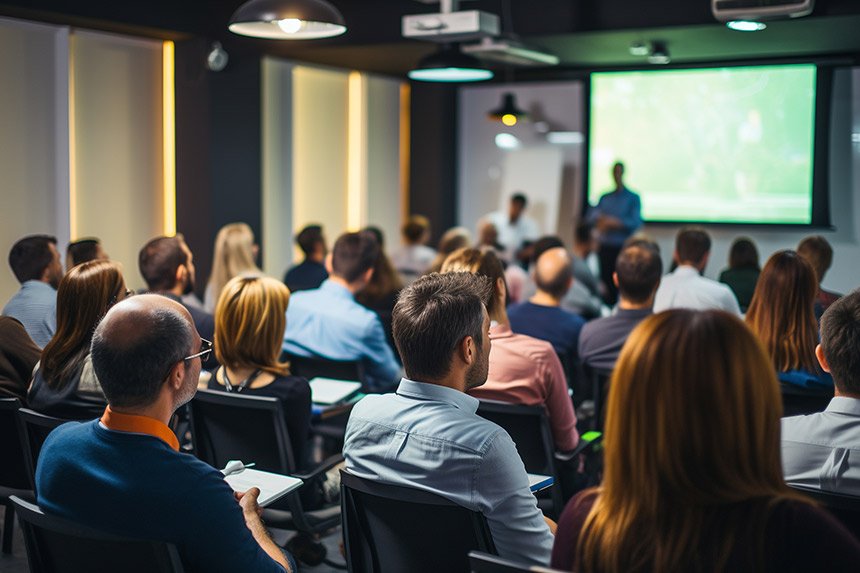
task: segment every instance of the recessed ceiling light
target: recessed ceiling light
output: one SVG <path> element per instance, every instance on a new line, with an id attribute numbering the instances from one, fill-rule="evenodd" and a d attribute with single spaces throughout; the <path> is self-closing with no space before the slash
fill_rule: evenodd
<path id="1" fill-rule="evenodd" d="M 650 47 L 648 43 L 643 41 L 637 41 L 630 44 L 629 49 L 630 55 L 640 57 L 648 56 L 650 51 Z"/>
<path id="2" fill-rule="evenodd" d="M 506 133 L 500 133 L 495 136 L 495 143 L 498 148 L 503 149 L 510 150 L 517 149 L 521 147 L 521 143 L 519 139 L 512 134 Z"/>
<path id="3" fill-rule="evenodd" d="M 726 22 L 726 26 L 730 29 L 743 32 L 752 32 L 764 30 L 767 26 L 765 23 L 756 21 L 746 20 L 734 20 Z"/>

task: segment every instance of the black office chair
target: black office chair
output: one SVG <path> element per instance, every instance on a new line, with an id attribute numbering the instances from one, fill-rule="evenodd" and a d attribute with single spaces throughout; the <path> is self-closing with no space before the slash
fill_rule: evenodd
<path id="1" fill-rule="evenodd" d="M 471 568 L 471 573 L 565 573 L 559 570 L 540 566 L 528 565 L 519 563 L 496 556 L 487 554 L 479 551 L 470 551 L 468 555 Z"/>
<path id="2" fill-rule="evenodd" d="M 120 570 L 126 573 L 180 573 L 184 571 L 176 546 L 164 542 L 130 539 L 95 530 L 60 518 L 44 514 L 39 507 L 13 496 L 12 501 L 17 512 L 22 529 L 31 573 L 112 573 Z"/>
<path id="3" fill-rule="evenodd" d="M 803 486 L 789 484 L 791 488 L 815 500 L 837 518 L 856 537 L 860 540 L 860 496 L 853 496 L 834 492 L 830 492 Z"/>
<path id="4" fill-rule="evenodd" d="M 2 553 L 10 554 L 12 549 L 15 510 L 10 500 L 11 496 L 27 499 L 33 499 L 33 494 L 28 476 L 24 450 L 19 434 L 18 413 L 22 403 L 16 398 L 0 398 L 0 436 L 4 437 L 0 442 L 0 502 L 5 507 L 2 542 Z"/>
<path id="5" fill-rule="evenodd" d="M 612 369 L 604 369 L 588 367 L 587 371 L 592 383 L 592 393 L 594 404 L 594 413 L 591 426 L 591 430 L 603 431 L 605 415 L 606 402 L 609 390 L 609 383 L 612 373 Z"/>
<path id="6" fill-rule="evenodd" d="M 351 573 L 381 573 L 405 571 L 412 573 L 469 572 L 467 553 L 475 549 L 490 553 L 496 552 L 486 518 L 479 512 L 469 510 L 435 494 L 414 488 L 390 485 L 364 479 L 341 470 L 341 497 L 344 544 L 348 568 Z"/>
<path id="7" fill-rule="evenodd" d="M 249 396 L 210 390 L 199 390 L 190 404 L 191 421 L 195 455 L 213 467 L 223 468 L 230 459 L 256 463 L 255 469 L 293 476 L 306 481 L 302 487 L 317 487 L 316 482 L 324 473 L 343 461 L 342 455 L 333 456 L 307 473 L 299 473 L 294 460 L 281 402 L 277 398 Z M 305 510 L 297 491 L 276 502 L 272 508 L 264 509 L 264 519 L 272 526 L 314 534 L 322 533 L 340 524 L 340 508 L 336 505 L 314 510 Z"/>
<path id="8" fill-rule="evenodd" d="M 18 412 L 19 433 L 23 450 L 25 455 L 26 468 L 30 482 L 30 487 L 35 493 L 35 477 L 37 461 L 43 445 L 49 434 L 57 427 L 69 421 L 67 420 L 48 416 L 26 408 L 20 408 Z"/>
<path id="9" fill-rule="evenodd" d="M 790 416 L 810 414 L 824 411 L 834 395 L 834 388 L 823 388 L 818 389 L 806 388 L 791 384 L 780 382 L 780 388 L 783 405 L 783 416 Z"/>

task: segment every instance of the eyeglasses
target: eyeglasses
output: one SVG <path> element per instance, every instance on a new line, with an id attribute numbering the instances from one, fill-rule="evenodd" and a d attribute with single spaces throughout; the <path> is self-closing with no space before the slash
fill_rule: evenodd
<path id="1" fill-rule="evenodd" d="M 213 349 L 213 344 L 211 341 L 201 338 L 201 348 L 200 352 L 191 355 L 182 359 L 185 361 L 191 360 L 195 358 L 200 357 L 202 362 L 205 362 L 209 357 Z"/>

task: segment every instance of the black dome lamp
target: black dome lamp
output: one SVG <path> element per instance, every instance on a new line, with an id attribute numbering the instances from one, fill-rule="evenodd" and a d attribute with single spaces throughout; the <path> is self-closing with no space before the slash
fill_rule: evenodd
<path id="1" fill-rule="evenodd" d="M 501 106 L 496 109 L 492 110 L 488 113 L 488 117 L 492 120 L 500 121 L 507 126 L 514 126 L 518 121 L 527 119 L 528 113 L 517 107 L 514 94 L 509 92 L 503 95 Z"/>
<path id="2" fill-rule="evenodd" d="M 347 29 L 343 17 L 335 7 L 323 0 L 249 0 L 236 10 L 229 21 L 228 28 L 231 32 L 241 35 L 269 39 L 293 40 L 326 38 L 343 34 Z"/>
<path id="3" fill-rule="evenodd" d="M 493 72 L 485 67 L 475 57 L 462 53 L 456 46 L 443 45 L 439 50 L 421 59 L 415 69 L 409 71 L 408 76 L 412 80 L 432 82 L 469 82 L 489 80 L 493 77 Z"/>

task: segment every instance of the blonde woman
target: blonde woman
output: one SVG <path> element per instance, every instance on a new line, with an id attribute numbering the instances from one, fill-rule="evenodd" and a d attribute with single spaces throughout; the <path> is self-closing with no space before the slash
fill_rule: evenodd
<path id="1" fill-rule="evenodd" d="M 307 466 L 309 450 L 308 441 L 311 413 L 311 395 L 307 379 L 290 375 L 288 364 L 279 361 L 282 339 L 286 326 L 286 312 L 290 295 L 286 285 L 272 278 L 258 275 L 241 275 L 230 280 L 221 291 L 215 314 L 215 353 L 220 366 L 208 383 L 209 388 L 243 395 L 275 397 L 281 400 L 294 460 L 299 469 Z"/>
<path id="2" fill-rule="evenodd" d="M 221 291 L 230 279 L 243 273 L 260 272 L 255 262 L 258 252 L 258 247 L 254 242 L 254 236 L 250 227 L 244 223 L 231 223 L 221 228 L 216 236 L 212 269 L 204 296 L 204 308 L 208 313 L 213 313 Z"/>
<path id="3" fill-rule="evenodd" d="M 860 560 L 860 544 L 840 523 L 784 484 L 780 459 L 780 396 L 774 369 L 759 339 L 737 318 L 727 312 L 674 309 L 648 317 L 630 334 L 611 378 L 606 417 L 605 470 L 602 486 L 575 496 L 561 515 L 553 550 L 552 567 L 586 573 L 759 571 L 764 572 L 855 571 Z"/>

